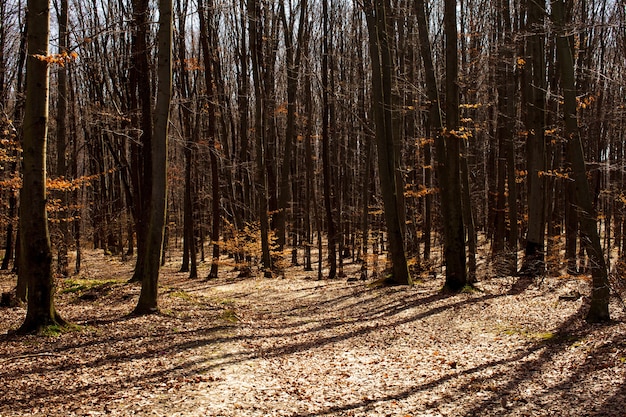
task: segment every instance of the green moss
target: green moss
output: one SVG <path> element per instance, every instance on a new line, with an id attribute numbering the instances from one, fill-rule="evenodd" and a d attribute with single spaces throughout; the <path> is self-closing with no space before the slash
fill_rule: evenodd
<path id="1" fill-rule="evenodd" d="M 188 301 L 194 301 L 194 297 L 190 294 L 183 290 L 177 290 L 170 292 L 168 295 L 173 298 L 177 298 Z"/>
<path id="2" fill-rule="evenodd" d="M 460 291 L 460 293 L 470 294 L 483 292 L 483 291 L 473 285 L 469 284 L 466 284 Z"/>
<path id="3" fill-rule="evenodd" d="M 82 278 L 71 278 L 63 281 L 62 287 L 59 292 L 63 294 L 72 293 L 82 293 L 94 289 L 98 289 L 106 287 L 110 287 L 116 285 L 118 285 L 122 282 L 115 280 L 110 279 L 108 280 L 84 279 Z"/>
<path id="4" fill-rule="evenodd" d="M 41 329 L 39 333 L 43 336 L 52 337 L 57 337 L 63 334 L 67 333 L 80 332 L 87 328 L 76 324 L 68 323 L 69 324 L 61 325 L 55 324 L 46 326 Z"/>
<path id="5" fill-rule="evenodd" d="M 222 313 L 221 315 L 221 319 L 233 323 L 239 322 L 240 320 L 235 311 L 230 309 L 225 309 Z"/>
<path id="6" fill-rule="evenodd" d="M 551 344 L 568 343 L 575 347 L 580 346 L 582 340 L 578 336 L 557 332 L 558 333 L 547 331 L 532 331 L 519 327 L 507 327 L 501 329 L 499 333 L 505 335 L 511 336 L 516 335 L 528 340 Z"/>

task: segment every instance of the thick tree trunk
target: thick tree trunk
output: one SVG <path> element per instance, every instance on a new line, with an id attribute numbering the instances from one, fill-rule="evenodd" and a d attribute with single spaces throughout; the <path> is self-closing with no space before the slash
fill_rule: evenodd
<path id="1" fill-rule="evenodd" d="M 134 273 L 130 281 L 140 282 L 145 274 L 143 268 L 146 263 L 145 259 L 148 228 L 147 222 L 150 215 L 150 208 L 152 184 L 152 155 L 151 157 L 153 126 L 152 101 L 153 96 L 150 83 L 150 75 L 148 41 L 148 0 L 133 0 L 133 53 L 134 63 L 130 71 L 130 80 L 133 97 L 131 101 L 140 107 L 131 109 L 139 112 L 138 121 L 139 126 L 137 140 L 131 142 L 131 179 L 133 186 L 133 196 L 132 205 L 136 231 L 137 251 L 137 257 Z"/>
<path id="2" fill-rule="evenodd" d="M 159 27 L 157 40 L 158 46 L 157 83 L 157 100 L 154 115 L 154 129 L 151 149 L 152 161 L 151 168 L 152 184 L 151 199 L 144 260 L 141 293 L 133 314 L 148 314 L 158 312 L 158 282 L 167 204 L 167 171 L 168 133 L 172 87 L 172 0 L 159 0 Z"/>
<path id="3" fill-rule="evenodd" d="M 212 13 L 213 6 L 210 1 L 207 8 L 204 7 L 202 0 L 198 1 L 200 29 L 200 37 L 204 63 L 204 67 L 205 82 L 207 90 L 208 104 L 208 130 L 207 134 L 208 138 L 209 156 L 211 168 L 211 210 L 212 214 L 211 229 L 210 235 L 212 248 L 212 254 L 211 267 L 207 279 L 217 278 L 220 252 L 219 241 L 221 217 L 219 166 L 219 161 L 217 155 L 219 151 L 217 135 L 216 105 L 217 99 L 215 89 L 214 73 L 217 68 L 214 61 L 218 59 L 215 55 L 215 50 L 209 47 L 210 32 L 209 22 L 212 22 L 211 15 L 207 17 L 206 13 Z"/>
<path id="4" fill-rule="evenodd" d="M 585 319 L 592 323 L 609 321 L 609 299 L 610 293 L 607 267 L 601 245 L 591 191 L 589 185 L 578 124 L 574 64 L 571 46 L 567 32 L 563 0 L 552 1 L 553 15 L 557 30 L 557 49 L 564 104 L 565 130 L 567 142 L 567 159 L 571 164 L 572 170 L 571 174 L 574 181 L 576 201 L 579 208 L 580 224 L 583 243 L 590 260 L 592 277 L 592 290 L 590 308 Z"/>
<path id="5" fill-rule="evenodd" d="M 444 20 L 446 69 L 446 127 L 444 132 L 435 139 L 439 182 L 441 191 L 444 238 L 444 256 L 446 268 L 446 279 L 444 289 L 455 292 L 461 290 L 467 283 L 467 273 L 465 251 L 465 234 L 463 220 L 461 193 L 460 164 L 460 142 L 463 138 L 458 130 L 459 126 L 459 101 L 457 35 L 456 0 L 445 0 Z"/>
<path id="6" fill-rule="evenodd" d="M 545 0 L 529 2 L 528 11 L 528 29 L 531 33 L 527 40 L 526 67 L 530 73 L 528 83 L 525 87 L 527 91 L 526 106 L 527 122 L 526 129 L 528 133 L 527 140 L 527 182 L 528 226 L 525 253 L 520 275 L 534 277 L 541 275 L 545 272 L 545 232 L 546 216 L 545 212 L 546 200 L 545 180 L 543 176 L 546 168 L 545 117 L 545 62 L 543 25 L 545 13 Z"/>
<path id="7" fill-rule="evenodd" d="M 21 235 L 20 242 L 21 246 L 19 264 L 19 275 L 24 278 L 28 285 L 28 300 L 26 317 L 18 332 L 23 333 L 35 332 L 48 325 L 62 325 L 66 323 L 56 311 L 54 303 L 54 277 L 52 271 L 52 256 L 46 209 L 46 147 L 48 128 L 49 73 L 48 64 L 45 60 L 48 54 L 49 30 L 49 19 L 50 15 L 48 0 L 28 0 L 28 45 L 26 99 L 23 127 L 24 136 L 23 145 L 23 186 L 21 191 L 20 222 L 19 231 Z"/>
<path id="8" fill-rule="evenodd" d="M 376 138 L 380 186 L 382 192 L 392 271 L 392 282 L 403 285 L 411 285 L 412 281 L 408 268 L 404 247 L 403 228 L 401 222 L 400 204 L 398 195 L 403 192 L 403 186 L 399 186 L 396 177 L 396 153 L 394 149 L 394 126 L 392 88 L 392 75 L 393 63 L 389 16 L 391 12 L 390 2 L 383 0 L 374 0 L 364 2 L 368 26 L 370 42 L 370 54 L 372 61 L 372 97 L 376 130 Z"/>

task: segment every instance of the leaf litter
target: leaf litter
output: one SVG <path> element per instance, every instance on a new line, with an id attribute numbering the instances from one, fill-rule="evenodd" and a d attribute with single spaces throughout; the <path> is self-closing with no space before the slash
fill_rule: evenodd
<path id="1" fill-rule="evenodd" d="M 77 281 L 58 281 L 57 307 L 63 316 L 79 326 L 55 336 L 15 336 L 6 332 L 18 327 L 25 314 L 23 306 L 3 308 L 0 329 L 0 416 L 265 416 L 304 417 L 325 416 L 420 417 L 461 416 L 626 416 L 626 329 L 624 312 L 618 304 L 612 305 L 613 322 L 605 325 L 587 325 L 583 319 L 589 300 L 585 297 L 559 298 L 560 294 L 589 294 L 589 282 L 578 278 L 548 277 L 517 292 L 515 278 L 483 278 L 478 285 L 480 291 L 455 295 L 441 295 L 442 278 L 428 278 L 411 287 L 370 288 L 361 281 L 315 280 L 300 267 L 289 267 L 282 278 L 239 278 L 225 266 L 217 280 L 190 280 L 169 261 L 161 272 L 160 315 L 129 317 L 141 287 L 126 283 L 133 265 L 91 252 L 84 262 L 82 278 L 94 284 L 89 288 L 63 292 Z M 0 274 L 0 290 L 11 290 L 15 276 Z M 358 264 L 347 264 L 348 276 L 359 276 Z"/>

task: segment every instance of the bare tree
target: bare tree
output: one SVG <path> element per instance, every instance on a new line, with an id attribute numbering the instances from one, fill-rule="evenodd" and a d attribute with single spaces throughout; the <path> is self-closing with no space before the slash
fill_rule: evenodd
<path id="1" fill-rule="evenodd" d="M 27 4 L 28 8 L 28 52 L 26 76 L 26 100 L 23 127 L 24 131 L 23 152 L 23 185 L 20 196 L 20 244 L 19 275 L 24 278 L 28 285 L 28 300 L 26 317 L 18 332 L 23 333 L 35 332 L 49 325 L 65 325 L 65 320 L 57 313 L 54 302 L 54 276 L 52 270 L 52 256 L 46 208 L 46 148 L 48 129 L 49 74 L 48 51 L 50 24 L 50 13 L 48 0 L 29 0 Z"/>
<path id="2" fill-rule="evenodd" d="M 158 60 L 157 73 L 158 81 L 156 99 L 156 106 L 154 112 L 154 127 L 151 148 L 152 161 L 151 166 L 152 185 L 147 237 L 144 260 L 141 293 L 133 314 L 146 314 L 158 312 L 158 281 L 165 222 L 167 195 L 167 167 L 168 145 L 168 132 L 170 120 L 170 106 L 172 90 L 172 0 L 159 0 Z"/>

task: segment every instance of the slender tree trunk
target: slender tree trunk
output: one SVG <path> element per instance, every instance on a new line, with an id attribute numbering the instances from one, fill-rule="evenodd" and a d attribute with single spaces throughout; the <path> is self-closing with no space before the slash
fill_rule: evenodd
<path id="1" fill-rule="evenodd" d="M 142 286 L 140 296 L 133 314 L 146 314 L 158 312 L 158 281 L 167 205 L 167 171 L 168 133 L 172 87 L 172 0 L 159 0 L 159 27 L 157 39 L 158 51 L 157 75 L 158 79 L 157 90 L 157 100 L 154 115 L 154 129 L 151 149 L 152 159 L 152 188 L 147 237 L 145 249 L 145 263 L 143 267 Z"/>
<path id="2" fill-rule="evenodd" d="M 255 125 L 256 161 L 256 186 L 259 202 L 259 212 L 262 256 L 261 260 L 265 277 L 272 277 L 272 263 L 269 244 L 269 222 L 267 188 L 267 180 L 265 162 L 265 125 L 264 121 L 267 116 L 264 111 L 264 106 L 265 97 L 261 77 L 263 57 L 263 41 L 260 35 L 259 25 L 262 20 L 260 6 L 257 0 L 250 0 L 248 6 L 250 45 L 252 56 L 252 67 L 255 95 Z"/>
<path id="3" fill-rule="evenodd" d="M 205 9 L 203 1 L 199 0 L 198 3 L 200 27 L 200 37 L 205 67 L 204 71 L 206 88 L 207 88 L 209 121 L 207 134 L 208 138 L 209 156 L 211 167 L 211 209 L 212 213 L 211 232 L 212 258 L 210 271 L 206 279 L 217 278 L 220 252 L 219 244 L 221 216 L 219 167 L 219 163 L 217 155 L 219 151 L 217 135 L 216 104 L 217 99 L 215 90 L 214 73 L 217 67 L 214 61 L 220 58 L 214 56 L 216 50 L 209 48 L 209 40 L 211 36 L 209 32 L 210 28 L 208 23 L 213 21 L 210 13 L 207 20 L 206 12 L 212 13 L 213 6 L 211 0 Z"/>
<path id="4" fill-rule="evenodd" d="M 66 151 L 67 145 L 67 105 L 68 95 L 67 68 L 63 66 L 57 69 L 57 99 L 56 142 L 57 161 L 56 173 L 59 178 L 67 177 Z M 68 252 L 68 247 L 70 243 L 70 236 L 68 224 L 69 205 L 68 190 L 58 190 L 58 197 L 61 202 L 61 209 L 58 215 L 58 222 L 59 237 L 57 251 L 57 271 L 61 276 L 66 277 L 69 275 Z M 67 29 L 68 21 L 68 0 L 60 0 L 60 12 L 58 16 L 59 34 L 59 54 L 67 54 L 68 40 L 68 33 Z"/>
<path id="5" fill-rule="evenodd" d="M 188 1 L 177 0 L 179 18 L 178 31 L 179 40 L 178 45 L 178 55 L 180 63 L 180 91 L 183 101 L 180 106 L 182 129 L 186 140 L 184 149 L 185 181 L 183 203 L 183 259 L 180 272 L 189 272 L 189 279 L 197 278 L 197 253 L 193 212 L 193 187 L 192 180 L 194 150 L 196 145 L 194 139 L 195 131 L 192 127 L 192 111 L 191 89 L 189 73 L 192 72 L 187 68 L 186 21 L 188 6 Z"/>
<path id="6" fill-rule="evenodd" d="M 287 66 L 287 116 L 285 134 L 285 142 L 280 177 L 278 201 L 278 210 L 274 217 L 277 231 L 277 243 L 281 251 L 286 242 L 286 229 L 287 209 L 290 191 L 290 174 L 292 163 L 293 144 L 295 140 L 296 126 L 296 94 L 297 94 L 301 53 L 303 46 L 306 21 L 307 0 L 300 1 L 299 27 L 295 46 L 293 40 L 293 31 L 290 27 L 286 15 L 284 1 L 280 5 L 280 10 L 283 28 Z"/>
<path id="7" fill-rule="evenodd" d="M 18 60 L 17 75 L 16 79 L 18 96 L 23 95 L 25 88 L 25 84 L 24 69 L 27 56 L 27 43 L 28 21 L 28 12 L 26 9 L 25 14 L 26 22 L 22 25 L 22 29 L 20 35 L 20 42 Z M 16 298 L 22 302 L 26 301 L 28 281 L 24 275 L 19 274 L 19 263 L 21 248 L 19 226 L 19 218 L 18 220 L 18 228 L 15 241 L 15 258 L 12 272 L 18 273 L 16 289 Z M 16 102 L 15 115 L 16 119 L 22 119 L 24 103 L 23 99 Z M 10 209 L 12 200 L 14 201 L 13 210 L 13 216 L 17 207 L 17 197 L 14 191 L 12 197 L 9 201 Z M 17 172 L 17 161 L 12 165 L 12 172 Z M 7 236 L 7 247 L 9 243 L 10 236 Z M 22 141 L 24 132 L 22 124 Z M 8 255 L 5 252 L 5 257 Z"/>
<path id="8" fill-rule="evenodd" d="M 333 198 L 334 186 L 332 177 L 330 157 L 330 128 L 331 120 L 329 96 L 329 74 L 330 34 L 328 10 L 328 0 L 323 0 L 322 5 L 323 10 L 322 15 L 323 26 L 322 43 L 322 72 L 321 77 L 322 99 L 322 152 L 324 204 L 326 213 L 328 254 L 329 269 L 328 278 L 332 279 L 336 278 L 337 272 L 337 233 L 333 211 Z"/>
<path id="9" fill-rule="evenodd" d="M 24 278 L 28 284 L 28 300 L 26 317 L 18 332 L 23 333 L 36 332 L 48 325 L 62 325 L 66 323 L 56 311 L 54 303 L 54 277 L 52 271 L 52 256 L 46 209 L 46 148 L 48 124 L 49 70 L 45 59 L 48 55 L 50 16 L 48 0 L 29 0 L 27 4 L 28 10 L 28 49 L 26 87 L 26 100 L 23 127 L 24 131 L 23 152 L 23 186 L 21 191 L 20 222 L 19 231 L 21 235 L 20 265 L 18 274 Z"/>

